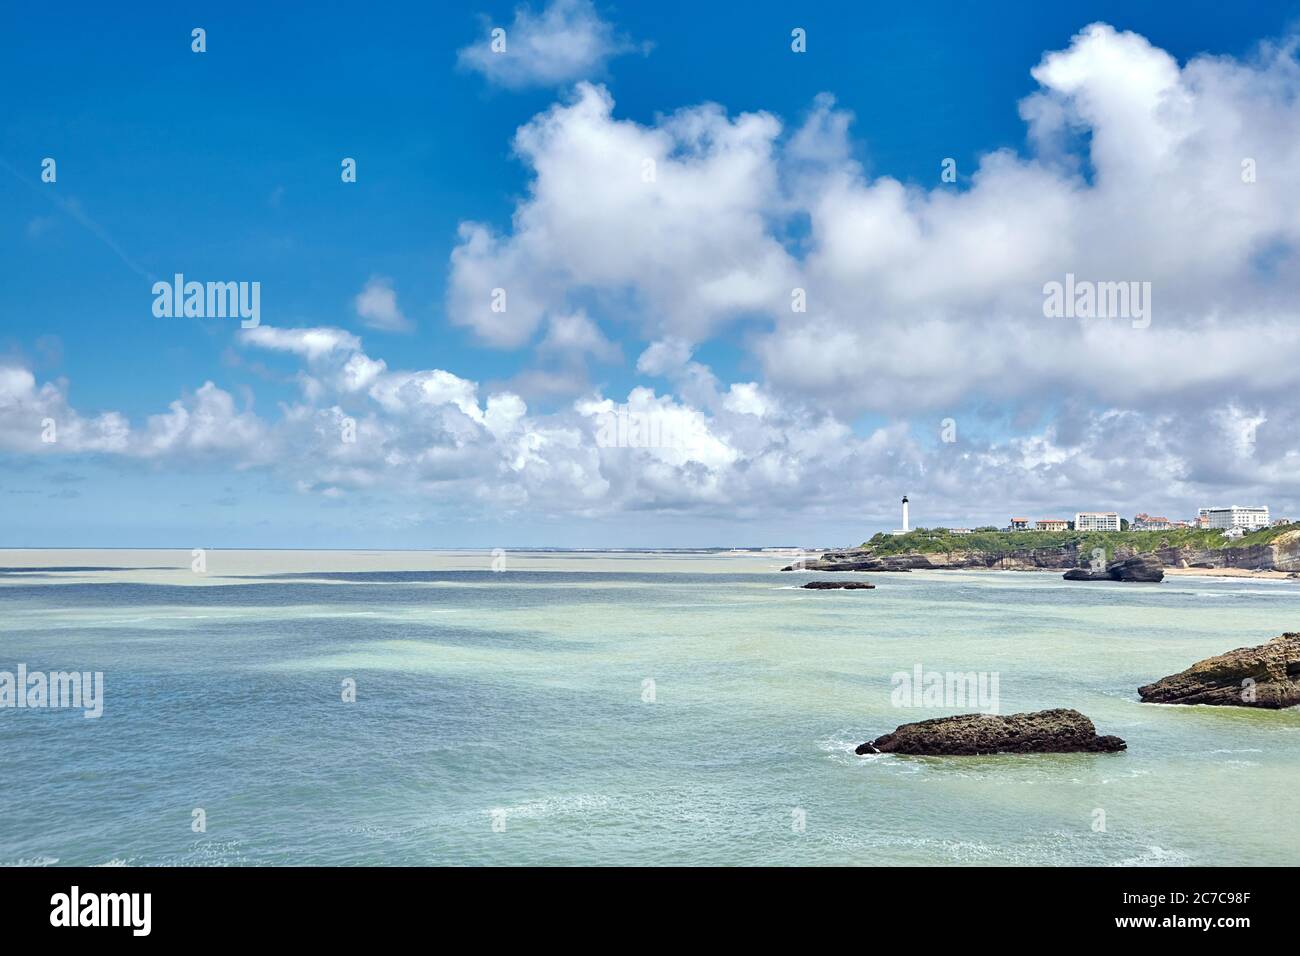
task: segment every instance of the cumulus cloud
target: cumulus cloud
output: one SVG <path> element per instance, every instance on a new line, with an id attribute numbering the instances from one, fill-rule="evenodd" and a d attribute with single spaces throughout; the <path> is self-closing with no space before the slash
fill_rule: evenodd
<path id="1" fill-rule="evenodd" d="M 609 60 L 633 49 L 632 44 L 599 16 L 591 0 L 552 0 L 539 14 L 524 4 L 516 8 L 513 21 L 509 26 L 488 23 L 487 36 L 459 51 L 458 62 L 462 67 L 479 72 L 491 83 L 513 89 L 536 86 L 555 86 L 602 74 Z M 492 32 L 504 29 L 504 36 Z"/>
<path id="2" fill-rule="evenodd" d="M 134 453 L 149 457 L 181 453 L 200 456 L 234 454 L 240 467 L 263 461 L 269 449 L 263 446 L 266 439 L 264 424 L 250 411 L 238 411 L 232 396 L 209 381 L 199 388 L 191 398 L 172 401 L 166 413 L 150 416 L 142 435 L 134 436 L 131 447 Z"/>
<path id="3" fill-rule="evenodd" d="M 301 396 L 264 419 L 210 382 L 137 427 L 116 411 L 83 415 L 70 406 L 66 382 L 41 383 L 23 366 L 0 368 L 0 448 L 46 454 L 97 453 L 147 458 L 220 456 L 236 466 L 268 468 L 307 493 L 340 496 L 381 487 L 490 514 L 676 513 L 742 520 L 775 514 L 860 514 L 864 522 L 891 521 L 894 496 L 906 490 L 922 524 L 1006 522 L 1000 502 L 1050 518 L 1080 507 L 1155 510 L 1186 516 L 1199 504 L 1268 502 L 1278 511 L 1299 508 L 1300 400 L 1297 396 L 1300 197 L 1289 172 L 1300 167 L 1300 76 L 1294 42 L 1264 46 L 1248 60 L 1203 56 L 1182 64 L 1141 37 L 1094 24 L 1033 68 L 1038 89 L 1021 103 L 1027 150 L 991 152 L 955 184 L 918 185 L 866 173 L 848 142 L 853 118 L 823 95 L 792 128 L 763 111 L 732 116 L 714 104 L 691 106 L 646 124 L 618 118 L 609 92 L 589 83 L 518 129 L 514 144 L 532 179 L 506 230 L 465 221 L 449 265 L 448 316 L 491 347 L 533 349 L 543 365 L 491 389 L 445 368 L 395 368 L 341 328 L 256 328 L 236 333 L 244 348 L 282 353 L 297 363 Z M 1153 284 L 1152 324 L 1142 329 L 1123 319 L 1046 319 L 1042 287 L 1069 274 L 1097 281 L 1137 280 Z M 656 381 L 595 389 L 585 383 L 586 362 L 617 363 L 622 353 L 604 331 L 617 323 L 644 343 L 635 372 Z M 741 344 L 737 374 L 716 373 L 702 358 L 720 336 Z M 41 419 L 60 421 L 60 444 L 41 443 Z M 529 406 L 533 392 L 569 399 L 546 411 Z M 956 417 L 959 441 L 938 440 L 943 418 Z M 808 310 L 794 311 L 793 291 L 802 289 Z M 350 421 L 357 441 L 339 439 Z"/>
<path id="4" fill-rule="evenodd" d="M 367 327 L 384 331 L 409 331 L 412 325 L 398 306 L 397 297 L 391 279 L 380 276 L 372 276 L 354 300 L 354 309 Z"/>
<path id="5" fill-rule="evenodd" d="M 782 514 L 804 519 L 853 513 L 864 523 L 891 520 L 892 488 L 908 491 L 926 523 L 1004 521 L 998 502 L 1050 516 L 1080 507 L 1150 507 L 1185 515 L 1211 497 L 1270 501 L 1279 510 L 1300 504 L 1294 491 L 1300 416 L 1278 417 L 1259 407 L 1223 400 L 1198 421 L 1178 414 L 1070 407 L 1035 428 L 991 439 L 977 412 L 961 420 L 959 442 L 937 442 L 939 422 L 893 420 L 863 431 L 817 403 L 794 400 L 756 381 L 721 384 L 709 368 L 695 361 L 679 369 L 672 394 L 637 385 L 621 397 L 596 393 L 548 413 L 537 413 L 510 390 L 486 393 L 474 382 L 441 369 L 389 370 L 386 363 L 357 350 L 338 366 L 361 362 L 374 371 L 360 389 L 340 375 L 321 374 L 318 394 L 281 405 L 277 417 L 263 420 L 210 381 L 135 428 L 118 412 L 84 417 L 69 405 L 60 384 L 38 384 L 26 369 L 0 369 L 0 448 L 53 455 L 102 454 L 172 462 L 214 461 L 232 469 L 265 468 L 302 492 L 334 498 L 381 489 L 487 516 L 516 513 L 594 517 L 641 511 L 747 520 Z M 41 444 L 41 421 L 50 416 L 59 423 L 59 443 Z"/>
<path id="6" fill-rule="evenodd" d="M 233 397 L 209 381 L 190 395 L 171 402 L 167 412 L 150 416 L 142 428 L 133 429 L 126 416 L 113 410 L 92 416 L 83 415 L 68 402 L 66 381 L 46 382 L 38 387 L 33 373 L 24 367 L 0 367 L 0 448 L 11 451 L 48 454 L 113 454 L 142 459 L 180 453 L 233 457 L 240 466 L 264 460 L 265 426 L 249 411 L 237 410 Z"/>
<path id="7" fill-rule="evenodd" d="M 690 343 L 682 339 L 669 337 L 651 343 L 640 355 L 637 362 L 637 370 L 643 374 L 655 376 L 665 375 L 683 368 L 690 359 L 692 352 Z"/>
<path id="8" fill-rule="evenodd" d="M 1295 248 L 1300 236 L 1300 194 L 1279 175 L 1243 179 L 1243 162 L 1273 170 L 1300 161 L 1300 79 L 1292 45 L 1264 48 L 1252 63 L 1200 56 L 1184 67 L 1137 35 L 1094 24 L 1079 34 L 1067 50 L 1048 54 L 1032 73 L 1042 88 L 1021 104 L 1036 153 L 1027 160 L 1002 151 L 983 158 L 966 192 L 910 189 L 888 178 L 872 180 L 844 162 L 808 187 L 813 242 L 804 267 L 811 294 L 824 308 L 807 323 L 785 317 L 759 351 L 773 380 L 834 391 L 855 380 L 854 365 L 880 365 L 884 387 L 930 384 L 907 400 L 949 402 L 961 394 L 1038 395 L 1060 390 L 1102 401 L 1155 405 L 1174 395 L 1193 405 L 1214 389 L 1266 391 L 1277 387 L 1300 357 L 1300 339 L 1294 336 Z M 1123 319 L 1063 320 L 1042 317 L 1042 286 L 1069 274 L 1096 281 L 1150 281 L 1153 299 L 1151 328 L 1135 329 Z M 1272 248 L 1288 268 L 1261 271 L 1259 255 Z M 868 404 L 889 405 L 884 389 L 867 389 Z"/>
<path id="9" fill-rule="evenodd" d="M 824 94 L 792 131 L 765 112 L 731 116 L 710 104 L 680 110 L 648 125 L 617 118 L 609 92 L 589 84 L 519 129 L 514 146 L 534 175 L 506 233 L 466 221 L 453 257 L 448 313 L 490 344 L 511 348 L 526 343 L 544 322 L 594 294 L 616 297 L 647 339 L 696 343 L 717 335 L 737 320 L 761 318 L 769 327 L 748 341 L 770 384 L 854 411 L 903 412 L 971 399 L 1026 400 L 1060 391 L 1147 407 L 1224 388 L 1262 394 L 1280 387 L 1300 358 L 1300 338 L 1291 334 L 1300 284 L 1300 194 L 1285 171 L 1300 166 L 1300 77 L 1294 42 L 1264 46 L 1249 60 L 1202 56 L 1182 65 L 1140 36 L 1095 23 L 1032 69 L 1040 88 L 1021 103 L 1030 152 L 994 151 L 963 175 L 964 188 L 936 182 L 927 188 L 864 172 L 847 140 L 852 118 Z M 1044 286 L 1069 274 L 1091 282 L 1151 282 L 1151 326 L 1138 329 L 1126 318 L 1053 320 L 1043 315 Z M 649 375 L 671 354 L 652 344 L 640 370 Z M 509 312 L 490 310 L 493 288 L 509 291 Z M 796 246 L 783 239 L 794 222 L 807 223 L 807 236 Z M 797 288 L 808 302 L 802 313 L 790 306 Z"/>
<path id="10" fill-rule="evenodd" d="M 35 376 L 28 368 L 16 365 L 0 366 L 0 446 L 10 451 L 32 453 L 60 450 L 83 452 L 119 452 L 127 449 L 130 428 L 127 419 L 118 412 L 106 412 L 97 416 L 81 416 L 68 403 L 66 381 L 47 382 L 38 386 Z"/>
<path id="11" fill-rule="evenodd" d="M 606 337 L 597 325 L 588 316 L 585 310 L 579 310 L 571 314 L 557 314 L 549 319 L 547 332 L 539 346 L 540 351 L 569 358 L 589 356 L 603 362 L 615 362 L 621 358 L 621 350 Z"/>
<path id="12" fill-rule="evenodd" d="M 514 148 L 536 173 L 529 198 L 515 211 L 513 233 L 503 236 L 481 223 L 465 222 L 453 254 L 449 296 L 449 316 L 493 346 L 514 347 L 527 343 L 547 315 L 573 311 L 572 295 L 586 288 L 618 293 L 633 290 L 642 302 L 646 322 L 665 334 L 698 339 L 730 318 L 787 301 L 797 273 L 796 265 L 769 230 L 768 215 L 782 204 L 773 149 L 781 124 L 769 114 L 751 113 L 730 120 L 719 106 L 709 105 L 679 111 L 652 128 L 612 117 L 613 100 L 605 89 L 585 83 L 577 87 L 572 101 L 543 113 L 518 130 Z M 505 311 L 493 309 L 494 289 L 507 293 Z"/>

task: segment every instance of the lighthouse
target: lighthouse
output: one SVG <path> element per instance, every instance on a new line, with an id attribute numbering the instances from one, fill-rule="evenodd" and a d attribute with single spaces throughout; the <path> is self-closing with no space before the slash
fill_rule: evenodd
<path id="1" fill-rule="evenodd" d="M 905 495 L 902 499 L 902 517 L 901 530 L 903 534 L 909 532 L 909 498 Z"/>

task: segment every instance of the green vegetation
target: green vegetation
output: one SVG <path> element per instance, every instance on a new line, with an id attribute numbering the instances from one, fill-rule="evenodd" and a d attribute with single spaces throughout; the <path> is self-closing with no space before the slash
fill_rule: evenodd
<path id="1" fill-rule="evenodd" d="M 1064 532 L 1026 531 L 1009 532 L 979 529 L 967 534 L 953 534 L 942 529 L 917 528 L 905 535 L 878 534 L 863 545 L 881 556 L 909 553 L 931 554 L 958 551 L 1001 553 L 1034 549 L 1059 548 L 1075 544 L 1081 552 L 1089 553 L 1096 548 L 1104 549 L 1108 555 L 1122 547 L 1139 553 L 1173 546 L 1207 549 L 1240 548 L 1269 543 L 1282 534 L 1300 530 L 1300 522 L 1288 525 L 1263 529 L 1234 540 L 1225 538 L 1220 531 L 1204 529 L 1180 529 L 1168 531 Z"/>

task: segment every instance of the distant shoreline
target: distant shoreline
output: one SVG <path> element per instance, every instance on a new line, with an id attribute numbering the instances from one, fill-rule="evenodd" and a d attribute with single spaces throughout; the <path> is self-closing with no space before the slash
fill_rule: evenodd
<path id="1" fill-rule="evenodd" d="M 1292 572 L 1273 570 L 1254 570 L 1239 568 L 1176 568 L 1164 567 L 1165 576 L 1196 577 L 1224 577 L 1281 580 L 1300 580 L 1292 577 Z M 1040 573 L 1060 576 L 1060 569 L 1042 568 L 1027 569 L 987 567 L 914 569 L 921 572 L 950 573 L 986 573 L 1027 574 Z M 885 572 L 860 571 L 864 574 L 881 573 L 891 573 Z"/>
<path id="2" fill-rule="evenodd" d="M 1274 570 L 1253 570 L 1241 568 L 1178 568 L 1164 567 L 1165 576 L 1237 577 L 1275 579 L 1282 580 L 1293 579 L 1293 572 Z"/>
<path id="3" fill-rule="evenodd" d="M 1254 570 L 1239 568 L 1174 568 L 1164 567 L 1166 576 L 1247 578 L 1281 580 L 1300 580 L 1292 577 L 1292 572 L 1272 570 Z M 1060 576 L 1062 569 L 1044 568 L 959 567 L 961 568 L 921 568 L 913 569 L 913 573 L 936 573 L 940 574 L 955 573 L 1002 574 L 1040 574 Z M 872 574 L 892 574 L 896 572 L 863 570 L 849 573 Z"/>

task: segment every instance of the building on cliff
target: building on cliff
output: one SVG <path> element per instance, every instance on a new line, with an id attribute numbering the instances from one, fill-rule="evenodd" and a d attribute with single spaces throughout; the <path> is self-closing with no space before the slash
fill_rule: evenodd
<path id="1" fill-rule="evenodd" d="M 1228 530 L 1239 528 L 1248 531 L 1269 527 L 1270 521 L 1268 507 L 1244 507 L 1235 505 L 1228 507 L 1208 508 L 1200 509 L 1198 515 L 1206 517 L 1206 527 L 1211 529 Z"/>
<path id="2" fill-rule="evenodd" d="M 1075 531 L 1121 531 L 1121 524 L 1118 512 L 1080 512 L 1075 515 Z"/>
<path id="3" fill-rule="evenodd" d="M 1139 513 L 1133 518 L 1132 530 L 1141 531 L 1164 531 L 1172 529 L 1173 524 L 1167 517 L 1159 516 L 1152 516 L 1145 513 Z"/>

